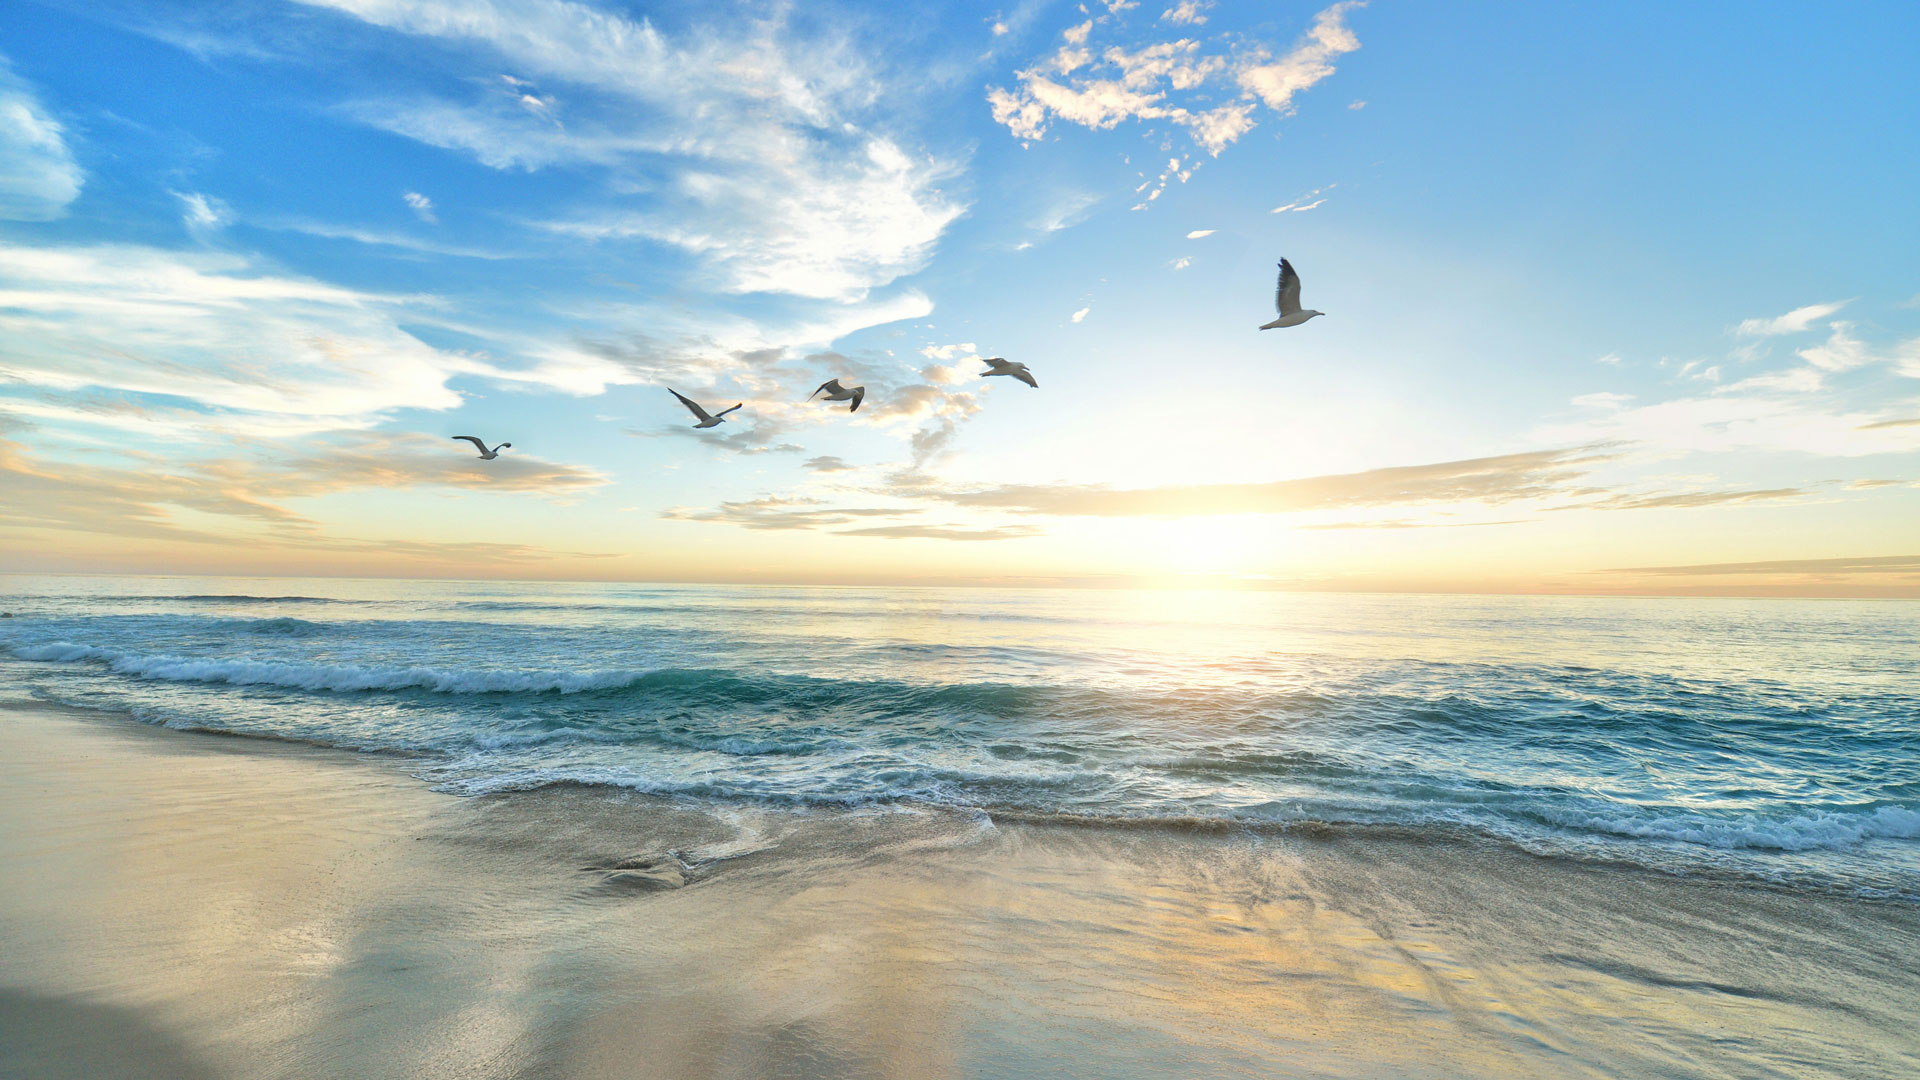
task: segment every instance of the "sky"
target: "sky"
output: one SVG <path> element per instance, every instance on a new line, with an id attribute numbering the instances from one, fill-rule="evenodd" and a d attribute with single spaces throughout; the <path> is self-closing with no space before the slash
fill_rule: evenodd
<path id="1" fill-rule="evenodd" d="M 1081 585 L 1498 592 L 1920 597 L 1920 77 L 1911 63 L 1918 5 L 1157 2 L 630 4 L 615 0 L 295 0 L 214 5 L 126 0 L 17 0 L 0 19 L 0 570 L 847 584 Z M 1283 255 L 1321 318 L 1264 333 Z M 806 396 L 828 377 L 867 389 L 859 412 Z M 992 355 L 1027 363 L 1039 387 L 979 375 Z M 701 431 L 667 388 L 735 414 Z M 486 462 L 453 435 L 514 444 Z"/>

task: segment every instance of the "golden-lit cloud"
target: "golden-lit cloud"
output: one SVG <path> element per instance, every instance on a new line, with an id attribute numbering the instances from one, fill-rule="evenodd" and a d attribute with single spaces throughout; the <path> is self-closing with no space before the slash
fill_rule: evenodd
<path id="1" fill-rule="evenodd" d="M 1122 489 L 1099 485 L 1012 485 L 979 489 L 930 490 L 926 495 L 959 505 L 1058 516 L 1122 516 L 1167 517 L 1280 513 L 1343 508 L 1465 502 L 1495 504 L 1567 494 L 1592 465 L 1613 456 L 1608 446 L 1593 445 L 1261 483 L 1178 485 L 1141 489 Z"/>

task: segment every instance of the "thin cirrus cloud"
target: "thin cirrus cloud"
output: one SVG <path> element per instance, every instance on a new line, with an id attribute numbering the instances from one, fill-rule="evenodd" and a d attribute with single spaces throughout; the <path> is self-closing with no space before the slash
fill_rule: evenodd
<path id="1" fill-rule="evenodd" d="M 928 492 L 929 497 L 963 506 L 1056 516 L 1130 517 L 1174 517 L 1287 513 L 1327 509 L 1460 502 L 1495 504 L 1566 494 L 1590 466 L 1613 456 L 1606 446 L 1590 445 L 1412 466 L 1398 466 L 1360 472 L 1259 483 L 1179 485 L 1123 490 L 1102 485 L 1011 485 L 979 489 L 947 489 Z"/>
<path id="2" fill-rule="evenodd" d="M 1836 313 L 1851 302 L 1844 300 L 1803 306 L 1775 318 L 1750 318 L 1742 321 L 1735 329 L 1736 334 L 1742 336 L 1778 336 L 1804 332 L 1815 322 Z"/>
<path id="3" fill-rule="evenodd" d="M 1134 49 L 1114 44 L 1094 53 L 1094 29 L 1112 30 L 1117 9 L 1064 30 L 1059 48 L 1016 74 L 1014 87 L 991 86 L 987 98 L 994 119 L 1023 141 L 1043 138 L 1055 120 L 1098 130 L 1112 129 L 1124 121 L 1163 119 L 1186 128 L 1200 147 L 1214 156 L 1256 127 L 1255 110 L 1261 105 L 1280 117 L 1292 112 L 1294 97 L 1334 74 L 1336 59 L 1361 47 L 1345 20 L 1359 0 L 1344 0 L 1321 11 L 1303 39 L 1279 57 L 1262 47 L 1233 56 L 1206 53 L 1201 41 L 1186 38 L 1143 45 Z M 1237 91 L 1236 100 L 1213 106 L 1213 86 L 1225 83 Z"/>
<path id="4" fill-rule="evenodd" d="M 718 289 L 738 293 L 772 292 L 849 302 L 922 267 L 945 228 L 966 209 L 940 187 L 957 173 L 954 165 L 912 151 L 878 125 L 887 118 L 884 87 L 846 37 L 807 35 L 781 14 L 724 29 L 711 25 L 672 39 L 652 24 L 582 4 L 552 2 L 510 10 L 430 0 L 301 0 L 379 27 L 435 42 L 451 51 L 481 53 L 470 61 L 477 75 L 504 63 L 515 75 L 477 77 L 464 101 L 422 95 L 348 105 L 346 115 L 418 141 L 462 152 L 495 169 L 598 166 L 649 192 L 536 224 L 565 236 L 611 241 L 640 238 L 677 247 L 708 265 Z M 528 92 L 531 79 L 569 87 L 568 104 Z"/>
<path id="5" fill-rule="evenodd" d="M 224 253 L 178 252 L 132 245 L 29 247 L 0 243 L 0 289 L 16 299 L 0 316 L 0 329 L 14 346 L 0 363 L 0 374 L 20 388 L 67 399 L 101 391 L 135 395 L 151 407 L 146 411 L 101 416 L 97 422 L 140 431 L 153 416 L 193 416 L 203 433 L 282 435 L 374 426 L 399 408 L 451 409 L 464 399 L 449 383 L 458 376 L 478 376 L 576 394 L 594 393 L 634 377 L 613 364 L 544 358 L 527 367 L 507 368 L 471 355 L 435 349 L 400 328 L 402 319 L 434 320 L 436 304 L 428 298 L 378 295 L 270 272 L 249 257 Z"/>
<path id="6" fill-rule="evenodd" d="M 1788 559 L 1679 565 L 1608 568 L 1597 573 L 1675 576 L 1777 575 L 1852 576 L 1858 575 L 1920 574 L 1920 555 L 1893 555 L 1895 556 Z"/>
<path id="7" fill-rule="evenodd" d="M 319 440 L 291 452 L 282 446 L 255 444 L 250 454 L 174 463 L 163 469 L 133 469 L 51 460 L 35 456 L 18 442 L 0 438 L 0 479 L 10 496 L 0 508 L 0 527 L 67 530 L 111 536 L 225 545 L 251 545 L 264 533 L 276 544 L 311 545 L 345 550 L 361 543 L 328 535 L 320 525 L 282 502 L 368 488 L 433 488 L 524 493 L 561 500 L 605 484 L 606 478 L 593 469 L 544 461 L 528 455 L 504 456 L 483 469 L 476 460 L 449 456 L 440 440 L 425 435 L 355 432 Z M 180 524 L 178 514 L 183 509 L 232 523 L 218 532 Z M 468 551 L 469 556 L 485 549 L 498 556 L 512 549 L 530 557 L 534 550 L 483 544 Z M 366 551 L 383 551 L 378 544 L 365 544 Z M 437 545 L 426 545 L 414 554 L 427 553 Z"/>
<path id="8" fill-rule="evenodd" d="M 66 143 L 64 127 L 50 115 L 31 86 L 13 74 L 7 59 L 0 55 L 0 220 L 45 221 L 61 217 L 81 192 L 85 176 Z"/>

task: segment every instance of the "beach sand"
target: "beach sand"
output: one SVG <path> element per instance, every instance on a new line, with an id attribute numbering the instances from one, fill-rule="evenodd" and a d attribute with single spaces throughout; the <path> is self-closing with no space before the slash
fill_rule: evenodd
<path id="1" fill-rule="evenodd" d="M 1532 856 L 1489 842 L 1019 824 L 958 812 L 810 812 L 709 808 L 580 788 L 463 800 L 428 790 L 401 759 L 159 729 L 109 717 L 20 703 L 0 710 L 0 1071 L 6 1077 L 1261 1077 L 1920 1076 L 1920 911 L 1908 905 L 1702 881 Z"/>

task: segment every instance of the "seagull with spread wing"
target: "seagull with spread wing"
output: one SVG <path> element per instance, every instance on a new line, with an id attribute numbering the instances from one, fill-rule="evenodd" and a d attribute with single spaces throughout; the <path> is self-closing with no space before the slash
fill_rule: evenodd
<path id="1" fill-rule="evenodd" d="M 1276 304 L 1280 317 L 1259 327 L 1260 330 L 1297 326 L 1325 313 L 1315 310 L 1302 310 L 1300 303 L 1301 281 L 1297 273 L 1284 257 L 1279 264 L 1279 273 L 1276 297 Z"/>
<path id="2" fill-rule="evenodd" d="M 697 417 L 699 422 L 693 425 L 696 429 L 712 428 L 723 422 L 728 414 L 743 407 L 743 403 L 738 404 L 717 414 L 709 414 L 699 404 L 669 388 L 670 392 L 691 412 Z"/>
<path id="3" fill-rule="evenodd" d="M 479 460 L 492 460 L 497 458 L 499 450 L 512 447 L 510 442 L 502 442 L 490 450 L 480 438 L 468 435 L 451 437 L 456 441 L 464 440 L 473 444 L 479 452 Z"/>
<path id="4" fill-rule="evenodd" d="M 842 387 L 839 381 L 836 377 L 824 383 L 808 398 L 809 402 L 815 396 L 826 393 L 826 400 L 835 402 L 852 400 L 849 412 L 856 412 L 860 406 L 865 394 L 864 385 L 848 388 Z"/>
<path id="5" fill-rule="evenodd" d="M 1008 376 L 1025 383 L 1031 387 L 1037 388 L 1037 381 L 1024 363 L 1010 362 L 1001 357 L 983 358 L 990 366 L 989 370 L 980 373 L 981 377 Z"/>

